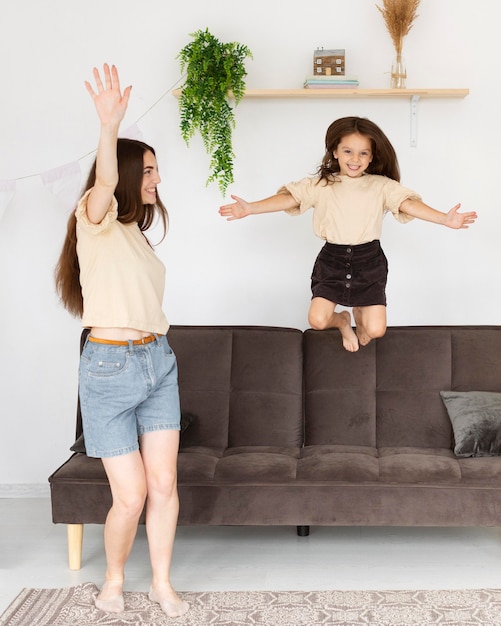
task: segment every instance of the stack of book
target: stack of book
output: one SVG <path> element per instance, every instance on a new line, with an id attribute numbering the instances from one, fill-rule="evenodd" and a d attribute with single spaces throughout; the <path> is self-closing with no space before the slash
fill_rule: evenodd
<path id="1" fill-rule="evenodd" d="M 307 76 L 304 83 L 304 88 L 313 89 L 322 88 L 326 88 L 330 89 L 335 88 L 342 88 L 346 89 L 358 87 L 359 83 L 356 77 L 350 77 L 342 75 L 314 75 L 310 76 Z"/>

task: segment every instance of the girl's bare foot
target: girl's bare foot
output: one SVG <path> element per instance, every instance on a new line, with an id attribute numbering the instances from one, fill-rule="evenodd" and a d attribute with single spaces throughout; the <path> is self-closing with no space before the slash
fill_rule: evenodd
<path id="1" fill-rule="evenodd" d="M 341 324 L 339 327 L 342 337 L 343 342 L 343 346 L 346 350 L 350 352 L 354 352 L 358 351 L 359 347 L 359 338 L 352 328 L 351 323 L 351 317 L 349 311 L 343 311 L 338 314 L 341 319 Z"/>
<path id="2" fill-rule="evenodd" d="M 164 587 L 156 589 L 155 590 L 152 585 L 149 592 L 149 599 L 153 602 L 159 603 L 162 610 L 167 616 L 173 618 L 183 616 L 189 609 L 189 604 L 179 598 L 179 597 L 173 589 L 169 587 Z"/>
<path id="3" fill-rule="evenodd" d="M 367 333 L 361 321 L 361 315 L 356 306 L 353 310 L 354 317 L 356 325 L 356 334 L 358 338 L 359 343 L 361 346 L 365 346 L 369 344 L 372 339 Z"/>
<path id="4" fill-rule="evenodd" d="M 124 611 L 124 600 L 122 591 L 123 587 L 123 581 L 115 581 L 111 580 L 104 583 L 95 601 L 96 608 L 109 613 L 120 613 Z"/>
<path id="5" fill-rule="evenodd" d="M 360 329 L 357 325 L 356 332 L 358 338 L 360 346 L 367 346 L 370 342 L 373 339 L 367 335 L 363 329 Z"/>

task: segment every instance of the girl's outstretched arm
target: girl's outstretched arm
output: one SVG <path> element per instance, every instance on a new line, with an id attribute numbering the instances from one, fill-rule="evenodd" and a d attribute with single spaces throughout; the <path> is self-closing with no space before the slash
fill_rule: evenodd
<path id="1" fill-rule="evenodd" d="M 100 134 L 96 159 L 96 181 L 87 201 L 87 215 L 90 221 L 94 223 L 101 222 L 109 208 L 118 180 L 117 144 L 119 127 L 127 109 L 131 86 L 127 87 L 122 96 L 117 69 L 114 65 L 110 68 L 106 63 L 103 68 L 104 86 L 98 70 L 94 68 L 93 72 L 97 90 L 97 94 L 89 82 L 85 81 L 86 88 L 94 103 L 100 122 Z"/>
<path id="2" fill-rule="evenodd" d="M 413 199 L 405 199 L 400 206 L 400 211 L 416 218 L 442 225 L 455 229 L 463 229 L 474 223 L 477 218 L 477 212 L 471 212 L 459 213 L 460 203 L 456 204 L 450 211 L 446 213 L 436 210 L 420 201 Z"/>
<path id="3" fill-rule="evenodd" d="M 247 202 L 241 198 L 235 195 L 230 196 L 236 202 L 219 207 L 219 213 L 221 216 L 226 217 L 228 221 L 240 219 L 249 215 L 273 212 L 295 208 L 299 206 L 297 202 L 289 192 L 277 194 L 263 200 L 252 202 Z"/>

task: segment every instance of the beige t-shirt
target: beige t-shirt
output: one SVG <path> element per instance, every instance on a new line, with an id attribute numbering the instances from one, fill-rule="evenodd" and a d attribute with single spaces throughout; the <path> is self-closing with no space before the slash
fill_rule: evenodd
<path id="1" fill-rule="evenodd" d="M 287 210 L 290 215 L 299 215 L 313 207 L 313 224 L 315 235 L 329 242 L 344 245 L 356 245 L 380 239 L 383 219 L 387 212 L 391 212 L 399 222 L 406 223 L 414 218 L 398 211 L 401 204 L 407 198 L 422 200 L 418 194 L 395 181 L 383 176 L 368 174 L 355 178 L 343 175 L 336 175 L 334 183 L 327 184 L 324 180 L 317 183 L 318 177 L 304 178 L 296 182 L 292 182 L 280 188 L 278 193 L 289 191 L 299 204 L 298 208 Z"/>
<path id="2" fill-rule="evenodd" d="M 147 332 L 163 334 L 167 332 L 169 325 L 162 309 L 162 305 L 165 283 L 165 267 L 149 244 L 136 223 L 122 224 L 117 220 L 118 210 L 117 202 L 114 197 L 108 211 L 100 224 L 92 224 L 86 215 L 88 191 L 79 202 L 76 210 L 77 226 L 77 252 L 80 268 L 80 281 L 83 298 L 82 327 L 131 328 Z"/>

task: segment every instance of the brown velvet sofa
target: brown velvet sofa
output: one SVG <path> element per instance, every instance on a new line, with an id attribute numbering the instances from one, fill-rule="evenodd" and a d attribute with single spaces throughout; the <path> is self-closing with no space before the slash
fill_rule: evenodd
<path id="1" fill-rule="evenodd" d="M 385 336 L 352 354 L 342 348 L 339 332 L 268 327 L 172 326 L 168 338 L 178 358 L 182 410 L 194 418 L 182 436 L 178 464 L 178 482 L 180 502 L 179 525 L 278 525 L 297 526 L 299 534 L 308 534 L 310 526 L 355 525 L 434 526 L 501 526 L 501 456 L 459 458 L 454 453 L 454 436 L 449 416 L 439 392 L 444 390 L 501 392 L 501 326 L 450 326 L 390 327 Z M 79 569 L 81 562 L 83 524 L 103 524 L 110 504 L 110 491 L 101 461 L 76 452 L 50 476 L 53 523 L 68 524 L 70 568 Z M 79 413 L 77 409 L 77 436 L 82 432 Z"/>

